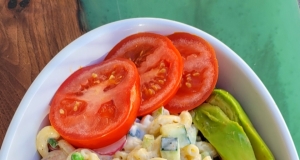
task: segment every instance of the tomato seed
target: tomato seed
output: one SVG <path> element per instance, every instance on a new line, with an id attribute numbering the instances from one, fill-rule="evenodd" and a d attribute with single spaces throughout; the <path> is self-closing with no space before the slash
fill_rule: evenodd
<path id="1" fill-rule="evenodd" d="M 79 104 L 80 106 L 80 102 L 76 101 L 73 109 L 75 111 L 79 110 L 78 109 Z"/>
<path id="2" fill-rule="evenodd" d="M 195 72 L 194 74 L 193 72 L 193 76 L 199 76 L 201 74 L 199 72 Z"/>
<path id="3" fill-rule="evenodd" d="M 79 110 L 78 109 L 78 106 L 75 105 L 73 109 L 75 111 Z"/>
<path id="4" fill-rule="evenodd" d="M 150 95 L 154 95 L 155 93 L 156 92 L 152 89 L 148 89 L 148 91 Z"/>
<path id="5" fill-rule="evenodd" d="M 94 84 L 99 84 L 100 82 L 101 81 L 98 80 L 94 81 Z"/>
<path id="6" fill-rule="evenodd" d="M 93 78 L 97 78 L 98 75 L 96 73 L 92 73 L 92 76 Z"/>
<path id="7" fill-rule="evenodd" d="M 161 68 L 165 67 L 165 63 L 161 62 L 160 64 L 160 68 Z"/>
<path id="8" fill-rule="evenodd" d="M 164 81 L 162 80 L 158 80 L 158 81 L 160 84 L 164 84 Z"/>
<path id="9" fill-rule="evenodd" d="M 157 84 L 151 84 L 151 87 L 155 90 L 157 91 L 158 90 L 162 88 Z"/>
<path id="10" fill-rule="evenodd" d="M 193 87 L 192 86 L 192 84 L 188 82 L 186 82 L 185 85 L 189 88 Z"/>
<path id="11" fill-rule="evenodd" d="M 161 73 L 166 73 L 167 72 L 165 68 L 163 68 L 158 72 Z"/>
<path id="12" fill-rule="evenodd" d="M 112 73 L 112 75 L 110 75 L 109 80 L 111 80 L 115 79 L 115 77 Z"/>
<path id="13" fill-rule="evenodd" d="M 59 112 L 60 114 L 64 114 L 64 110 L 62 109 L 60 109 Z"/>
<path id="14" fill-rule="evenodd" d="M 140 52 L 140 56 L 142 56 L 144 51 L 143 50 Z"/>
<path id="15" fill-rule="evenodd" d="M 191 81 L 192 79 L 190 76 L 186 78 L 187 81 Z"/>

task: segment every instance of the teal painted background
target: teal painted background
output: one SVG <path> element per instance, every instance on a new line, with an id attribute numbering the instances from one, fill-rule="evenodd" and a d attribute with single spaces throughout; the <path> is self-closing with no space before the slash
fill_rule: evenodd
<path id="1" fill-rule="evenodd" d="M 222 41 L 232 49 L 245 60 L 248 65 L 253 69 L 263 82 L 275 100 L 289 128 L 297 149 L 299 156 L 300 150 L 300 126 L 298 122 L 300 114 L 300 81 L 300 14 L 297 0 L 258 0 L 244 1 L 228 0 L 224 1 L 208 0 L 191 0 L 189 1 L 179 0 L 113 0 L 109 1 L 105 0 L 82 0 L 81 2 L 86 20 L 87 29 L 90 30 L 107 23 L 123 19 L 138 17 L 154 17 L 165 18 L 182 22 L 196 27 L 214 36 Z"/>

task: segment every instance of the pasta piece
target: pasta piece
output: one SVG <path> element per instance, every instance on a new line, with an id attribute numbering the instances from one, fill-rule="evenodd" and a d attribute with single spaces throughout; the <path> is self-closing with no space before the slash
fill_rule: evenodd
<path id="1" fill-rule="evenodd" d="M 149 158 L 149 154 L 145 148 L 141 148 L 137 150 L 134 154 L 135 159 L 140 160 L 148 160 Z"/>
<path id="2" fill-rule="evenodd" d="M 180 123 L 184 124 L 187 129 L 192 125 L 192 118 L 191 114 L 187 111 L 182 111 L 179 116 L 180 118 Z"/>
<path id="3" fill-rule="evenodd" d="M 49 153 L 48 143 L 48 139 L 52 138 L 54 139 L 58 139 L 60 136 L 58 132 L 51 126 L 47 126 L 43 128 L 42 128 L 37 135 L 36 140 L 36 146 L 38 151 L 42 157 L 46 157 Z"/>
<path id="4" fill-rule="evenodd" d="M 154 119 L 151 115 L 147 115 L 143 117 L 141 121 L 141 125 L 142 124 L 146 127 L 148 127 Z"/>
<path id="5" fill-rule="evenodd" d="M 152 158 L 149 160 L 166 160 L 168 159 L 160 158 L 155 157 L 157 158 Z"/>
<path id="6" fill-rule="evenodd" d="M 102 160 L 112 160 L 113 158 L 113 156 L 107 155 L 98 155 L 99 159 Z"/>
<path id="7" fill-rule="evenodd" d="M 209 153 L 210 157 L 214 158 L 218 156 L 218 154 L 215 148 L 209 143 L 204 141 L 199 141 L 201 142 L 196 142 L 196 145 L 199 149 L 200 153 L 207 152 Z"/>
<path id="8" fill-rule="evenodd" d="M 136 125 L 142 129 L 145 133 L 148 133 L 149 131 L 151 122 L 154 120 L 152 116 L 151 115 L 147 115 L 143 117 L 140 123 L 135 123 L 135 125 Z"/>
<path id="9" fill-rule="evenodd" d="M 60 150 L 55 150 L 50 152 L 46 155 L 48 156 L 43 157 L 42 160 L 66 160 L 67 156 L 67 155 L 64 151 Z"/>
<path id="10" fill-rule="evenodd" d="M 127 136 L 127 139 L 125 145 L 124 143 L 124 147 L 123 147 L 126 152 L 130 152 L 136 148 L 141 148 L 142 144 L 142 140 L 138 139 L 140 138 L 129 136 Z"/>
<path id="11" fill-rule="evenodd" d="M 66 141 L 62 139 L 63 140 L 59 140 L 58 143 L 58 145 L 61 151 L 62 150 L 63 151 L 68 155 L 76 149 L 70 144 Z"/>
<path id="12" fill-rule="evenodd" d="M 174 123 L 179 123 L 180 121 L 180 120 L 179 116 L 171 115 L 159 115 L 158 117 L 153 120 L 150 124 L 149 129 L 149 134 L 155 135 L 155 136 L 159 134 L 160 128 L 162 125 Z"/>
<path id="13" fill-rule="evenodd" d="M 152 158 L 158 157 L 162 156 L 160 154 L 160 150 L 161 136 L 157 137 L 149 148 L 151 149 L 149 150 L 144 149 L 146 148 L 136 147 L 128 153 L 127 157 L 127 160 L 148 160 Z M 121 153 L 116 153 L 116 155 L 113 157 L 120 158 L 118 159 L 122 160 L 122 157 L 117 154 L 119 154 Z M 123 154 L 125 153 L 120 152 Z"/>
<path id="14" fill-rule="evenodd" d="M 83 156 L 85 160 L 100 160 L 96 153 L 91 152 L 89 149 L 83 149 L 82 148 L 81 153 Z"/>
<path id="15" fill-rule="evenodd" d="M 197 146 L 193 144 L 190 144 L 186 146 L 181 149 L 181 154 L 183 158 L 184 156 L 184 159 L 189 160 L 199 160 L 203 159 L 201 157 L 201 153 L 200 155 L 199 150 Z"/>
<path id="16" fill-rule="evenodd" d="M 127 159 L 128 160 L 149 160 L 149 154 L 145 148 L 137 148 L 135 149 L 128 154 Z"/>
<path id="17" fill-rule="evenodd" d="M 121 160 L 126 160 L 128 155 L 128 153 L 124 151 L 117 151 L 114 155 L 113 157 L 118 159 Z"/>

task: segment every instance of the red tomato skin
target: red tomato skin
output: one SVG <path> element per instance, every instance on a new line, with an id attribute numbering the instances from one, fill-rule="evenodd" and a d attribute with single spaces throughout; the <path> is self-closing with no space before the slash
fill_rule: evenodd
<path id="1" fill-rule="evenodd" d="M 214 89 L 218 79 L 218 63 L 214 49 L 211 44 L 199 36 L 184 32 L 177 32 L 168 36 L 168 37 L 179 51 L 183 58 L 183 74 L 181 80 L 181 87 L 179 87 L 178 91 L 165 107 L 167 109 L 172 113 L 179 113 L 185 110 L 191 110 L 195 108 L 201 104 L 207 99 Z M 203 70 L 199 69 L 199 67 L 191 67 L 196 60 L 200 60 L 196 66 L 199 66 L 199 64 L 207 65 Z M 191 88 L 187 87 L 189 82 L 190 79 Z M 197 75 L 198 77 L 197 79 L 192 75 Z M 207 75 L 211 75 L 204 78 L 203 76 Z M 193 76 L 188 77 L 188 73 Z M 197 44 L 198 48 L 194 45 Z"/>
<path id="2" fill-rule="evenodd" d="M 58 131 L 63 138 L 76 147 L 94 149 L 104 147 L 117 141 L 127 134 L 136 118 L 141 101 L 140 100 L 140 80 L 137 69 L 133 63 L 126 59 L 119 58 L 114 60 L 104 61 L 99 64 L 97 64 L 81 68 L 69 76 L 61 85 L 55 94 L 50 104 L 50 108 L 49 117 L 51 125 Z M 77 91 L 80 83 L 85 82 L 80 78 L 78 79 L 79 76 L 85 74 L 91 75 L 95 72 L 109 72 L 108 67 L 123 66 L 127 72 L 131 77 L 126 77 L 117 85 L 116 89 L 122 82 L 123 88 L 127 86 L 127 89 L 122 89 L 116 96 L 112 96 L 113 100 L 125 102 L 123 105 L 116 105 L 113 113 L 102 109 L 103 103 L 99 104 L 94 104 L 93 99 L 99 97 L 99 99 L 106 96 L 102 94 L 90 96 L 84 99 L 90 101 L 86 103 L 86 108 L 98 107 L 99 109 L 96 113 L 91 112 L 84 115 L 71 115 L 67 118 L 63 119 L 60 113 L 60 109 L 63 98 L 76 98 L 80 100 L 81 96 L 74 96 L 73 91 Z M 82 130 L 74 127 L 67 124 L 75 124 L 79 123 L 83 126 Z M 94 122 L 100 122 L 92 128 L 90 124 L 94 124 Z M 107 117 L 99 116 L 98 113 Z M 97 103 L 102 101 L 97 99 Z M 97 84 L 96 87 L 89 87 L 97 89 Z M 110 127 L 110 130 L 104 130 Z M 106 92 L 114 91 L 114 89 Z M 104 122 L 100 119 L 106 120 Z M 68 90 L 72 90 L 69 93 Z M 113 101 L 115 103 L 121 103 Z M 110 109 L 106 107 L 105 109 Z"/>
<path id="3" fill-rule="evenodd" d="M 157 55 L 157 59 L 166 61 L 169 65 L 168 71 L 163 89 L 150 98 L 149 98 L 142 102 L 140 109 L 137 116 L 142 116 L 151 113 L 160 107 L 167 104 L 175 94 L 179 86 L 182 73 L 183 64 L 181 56 L 179 52 L 168 38 L 162 35 L 154 33 L 144 32 L 131 35 L 123 39 L 110 51 L 105 59 L 110 59 L 118 57 L 128 58 L 135 62 L 141 77 L 141 84 L 142 100 L 144 95 L 143 88 L 147 83 L 142 83 L 147 80 L 143 79 L 143 74 L 146 69 L 142 69 L 140 66 L 139 55 L 145 48 L 157 47 L 158 48 L 162 46 L 168 49 L 169 53 L 163 52 Z M 128 50 L 122 49 L 131 42 L 140 38 L 145 38 L 154 39 L 159 42 L 156 44 L 147 44 L 148 40 L 144 43 L 138 43 L 127 46 Z"/>

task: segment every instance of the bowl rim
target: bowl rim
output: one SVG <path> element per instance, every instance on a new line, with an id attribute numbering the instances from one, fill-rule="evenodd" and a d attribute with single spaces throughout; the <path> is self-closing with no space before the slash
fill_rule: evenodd
<path id="1" fill-rule="evenodd" d="M 280 129 L 284 130 L 284 135 L 287 135 L 283 138 L 288 145 L 291 156 L 295 159 L 299 159 L 295 146 L 290 133 L 285 122 L 285 121 L 274 100 L 267 89 L 259 78 L 256 74 L 241 57 L 232 50 L 222 42 L 216 38 L 200 29 L 184 23 L 168 19 L 161 18 L 143 17 L 139 18 L 130 18 L 116 21 L 105 24 L 94 29 L 84 34 L 77 38 L 66 46 L 53 57 L 46 65 L 37 76 L 32 83 L 26 92 L 21 101 L 10 123 L 5 135 L 1 148 L 0 153 L 0 157 L 5 157 L 9 151 L 11 147 L 10 143 L 13 139 L 16 134 L 15 130 L 19 127 L 21 121 L 24 115 L 24 111 L 28 108 L 28 105 L 32 99 L 32 95 L 34 95 L 43 83 L 47 78 L 50 72 L 57 64 L 61 62 L 75 50 L 78 48 L 77 45 L 82 46 L 84 41 L 91 38 L 93 39 L 98 36 L 94 34 L 99 30 L 108 29 L 110 26 L 115 25 L 127 23 L 137 23 L 145 21 L 159 22 L 165 24 L 169 24 L 180 25 L 185 27 L 189 27 L 206 36 L 205 40 L 206 39 L 215 41 L 221 44 L 221 47 L 227 52 L 225 53 L 230 53 L 231 58 L 233 58 L 237 60 L 239 66 L 243 66 L 242 70 L 252 73 L 251 80 L 257 81 L 256 85 L 258 86 L 260 92 L 264 97 L 268 97 L 267 103 L 273 106 L 275 106 L 272 112 L 278 118 L 277 123 L 280 124 Z"/>

